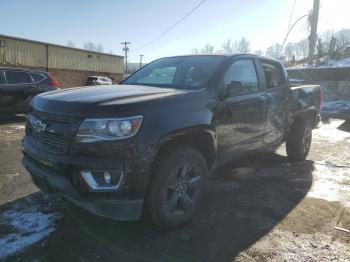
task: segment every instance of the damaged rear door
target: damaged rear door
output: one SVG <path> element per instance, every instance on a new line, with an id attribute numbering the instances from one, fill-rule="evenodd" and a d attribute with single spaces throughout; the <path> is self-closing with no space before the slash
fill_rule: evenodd
<path id="1" fill-rule="evenodd" d="M 265 97 L 265 100 L 268 104 L 267 119 L 266 126 L 266 130 L 264 138 L 264 142 L 265 146 L 272 146 L 279 143 L 283 140 L 285 133 L 289 114 L 291 109 L 290 90 L 288 82 L 285 71 L 280 63 L 275 62 L 270 60 L 259 59 L 260 62 L 259 65 L 264 74 L 264 91 L 262 95 Z"/>

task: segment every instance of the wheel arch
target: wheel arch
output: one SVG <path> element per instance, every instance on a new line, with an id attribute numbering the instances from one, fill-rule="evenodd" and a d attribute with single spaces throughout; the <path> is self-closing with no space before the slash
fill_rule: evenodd
<path id="1" fill-rule="evenodd" d="M 209 170 L 213 168 L 216 164 L 217 148 L 216 133 L 208 126 L 197 126 L 188 128 L 177 130 L 163 137 L 160 142 L 157 148 L 156 159 L 160 156 L 171 147 L 175 145 L 181 145 L 190 146 L 194 148 L 200 152 L 203 156 L 206 162 L 207 166 Z"/>
<path id="2" fill-rule="evenodd" d="M 314 108 L 310 108 L 310 109 L 303 111 L 302 111 L 295 116 L 294 119 L 293 123 L 297 120 L 301 119 L 305 119 L 311 122 L 311 126 L 313 129 L 316 128 L 316 127 L 318 123 L 318 114 L 316 109 Z"/>
<path id="3" fill-rule="evenodd" d="M 287 128 L 287 132 L 285 134 L 284 141 L 286 140 L 294 124 L 298 121 L 306 119 L 306 120 L 310 121 L 312 129 L 315 129 L 317 126 L 319 122 L 318 113 L 316 109 L 316 108 L 313 107 L 306 110 L 300 111 L 293 116 L 290 120 Z"/>

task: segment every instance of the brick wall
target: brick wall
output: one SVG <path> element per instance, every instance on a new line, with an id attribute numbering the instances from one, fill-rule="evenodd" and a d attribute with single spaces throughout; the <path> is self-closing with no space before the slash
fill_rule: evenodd
<path id="1" fill-rule="evenodd" d="M 87 71 L 72 70 L 60 69 L 50 69 L 49 71 L 58 81 L 62 83 L 62 87 L 65 88 L 71 87 L 84 86 L 88 77 L 94 75 L 101 76 L 105 76 L 109 77 L 113 79 L 117 82 L 119 82 L 123 79 L 123 75 L 121 74 L 103 73 Z"/>
<path id="2" fill-rule="evenodd" d="M 105 76 L 110 77 L 110 78 L 115 80 L 117 83 L 123 80 L 123 74 L 104 73 L 102 72 L 82 71 L 78 70 L 56 69 L 49 69 L 50 74 L 56 78 L 62 85 L 63 88 L 75 87 L 84 86 L 88 77 L 93 75 L 98 76 Z M 47 68 L 26 67 L 22 66 L 11 66 L 11 68 L 21 68 L 26 69 L 43 71 L 47 71 Z"/>

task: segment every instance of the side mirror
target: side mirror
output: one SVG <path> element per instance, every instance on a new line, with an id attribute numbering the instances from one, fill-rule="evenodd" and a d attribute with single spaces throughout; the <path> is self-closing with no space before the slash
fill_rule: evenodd
<path id="1" fill-rule="evenodd" d="M 240 81 L 231 81 L 231 83 L 227 85 L 226 86 L 225 88 L 226 92 L 226 96 L 232 96 L 236 94 L 239 94 L 243 85 L 242 84 Z"/>
<path id="2" fill-rule="evenodd" d="M 241 91 L 242 86 L 242 82 L 238 81 L 233 81 L 225 86 L 223 80 L 220 84 L 219 93 L 219 99 L 223 100 L 224 99 L 227 97 L 234 96 L 232 95 L 239 94 Z"/>
<path id="3" fill-rule="evenodd" d="M 219 84 L 218 93 L 218 97 L 220 100 L 224 100 L 226 97 L 226 89 L 224 83 L 224 82 L 222 79 Z"/>

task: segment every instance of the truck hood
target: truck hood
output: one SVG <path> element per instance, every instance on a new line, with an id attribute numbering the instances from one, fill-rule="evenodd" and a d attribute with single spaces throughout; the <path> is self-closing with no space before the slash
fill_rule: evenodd
<path id="1" fill-rule="evenodd" d="M 51 92 L 43 93 L 35 97 L 33 101 L 33 106 L 35 110 L 62 115 L 66 115 L 83 116 L 107 113 L 107 111 L 114 110 L 114 112 L 119 107 L 121 108 L 127 105 L 158 99 L 166 97 L 180 95 L 186 93 L 187 91 L 165 88 L 136 85 L 110 85 L 106 86 L 102 86 L 82 87 L 65 89 Z M 105 110 L 102 113 L 101 110 Z"/>

